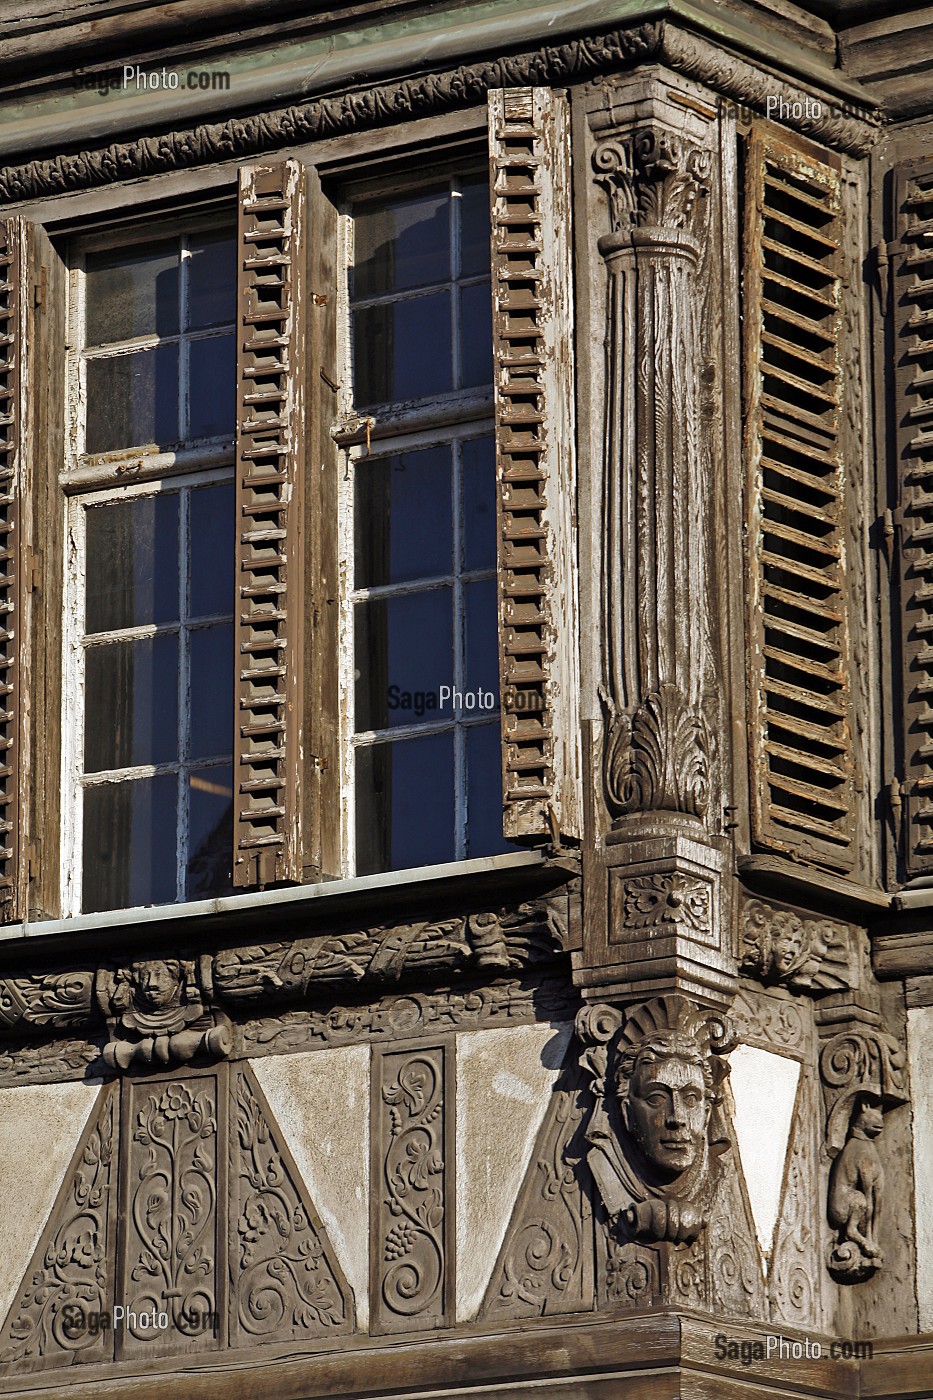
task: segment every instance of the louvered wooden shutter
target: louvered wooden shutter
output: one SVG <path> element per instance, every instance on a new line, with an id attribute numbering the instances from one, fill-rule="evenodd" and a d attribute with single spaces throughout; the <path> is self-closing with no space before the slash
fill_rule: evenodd
<path id="1" fill-rule="evenodd" d="M 844 462 L 841 447 L 841 281 L 840 174 L 834 166 L 757 131 L 750 138 L 747 160 L 744 272 L 746 391 L 746 449 L 750 472 L 748 550 L 753 835 L 758 842 L 844 869 L 852 864 L 855 839 L 845 554 Z"/>
<path id="2" fill-rule="evenodd" d="M 900 595 L 902 624 L 904 789 L 907 823 L 905 850 L 907 873 L 913 875 L 933 869 L 933 162 L 925 161 L 898 169 L 895 185 L 898 242 L 894 265 L 895 335 L 894 339 L 900 539 Z"/>
<path id="3" fill-rule="evenodd" d="M 577 838 L 581 835 L 579 725 L 574 713 L 577 690 L 577 648 L 574 419 L 571 340 L 573 321 L 571 269 L 569 116 L 566 98 L 541 87 L 491 92 L 489 102 L 499 553 L 500 663 L 503 728 L 504 835 L 513 839 L 559 833 Z"/>
<path id="4" fill-rule="evenodd" d="M 23 632 L 25 569 L 24 509 L 25 461 L 25 322 L 27 293 L 25 224 L 17 217 L 0 221 L 0 494 L 0 705 L 0 916 L 5 923 L 22 917 L 26 877 L 23 834 L 24 819 L 22 745 L 26 699 L 22 682 L 24 662 Z"/>
<path id="5" fill-rule="evenodd" d="M 240 181 L 239 228 L 237 482 L 237 574 L 234 885 L 243 886 L 301 879 L 301 861 L 299 782 L 301 757 L 303 569 L 300 473 L 304 387 L 303 292 L 305 245 L 305 174 L 299 162 L 287 161 L 242 169 Z"/>

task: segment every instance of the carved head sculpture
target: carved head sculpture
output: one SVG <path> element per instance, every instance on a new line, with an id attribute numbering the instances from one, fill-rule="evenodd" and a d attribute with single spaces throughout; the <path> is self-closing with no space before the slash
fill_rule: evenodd
<path id="1" fill-rule="evenodd" d="M 880 1098 L 874 1095 L 863 1095 L 859 1097 L 853 1112 L 850 1129 L 850 1137 L 872 1140 L 880 1136 L 884 1126 L 884 1109 Z"/>
<path id="2" fill-rule="evenodd" d="M 165 960 L 140 960 L 133 963 L 130 969 L 134 1003 L 144 1012 L 166 1010 L 177 1005 L 181 999 L 184 982 L 184 975 L 181 962 L 174 959 Z"/>
<path id="3" fill-rule="evenodd" d="M 708 1060 L 693 1036 L 676 1032 L 660 1032 L 622 1053 L 616 1065 L 615 1085 L 624 1124 L 642 1156 L 661 1182 L 671 1182 L 704 1161 L 707 1148 L 709 1123 L 713 1100 L 713 1082 Z"/>

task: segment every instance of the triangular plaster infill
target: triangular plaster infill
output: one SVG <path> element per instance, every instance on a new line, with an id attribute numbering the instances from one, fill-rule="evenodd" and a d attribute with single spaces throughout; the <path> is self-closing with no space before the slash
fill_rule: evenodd
<path id="1" fill-rule="evenodd" d="M 731 1053 L 729 1081 L 733 1100 L 733 1123 L 757 1235 L 766 1263 L 770 1263 L 774 1232 L 780 1209 L 785 1166 L 800 1075 L 800 1062 L 755 1047 L 740 1045 Z"/>
<path id="2" fill-rule="evenodd" d="M 370 1047 L 353 1046 L 253 1059 L 249 1063 L 277 1121 L 277 1125 L 321 1217 L 341 1267 L 355 1297 L 357 1324 L 362 1331 L 368 1328 L 369 1250 L 369 1131 Z"/>
<path id="3" fill-rule="evenodd" d="M 502 1245 L 511 1215 L 569 1043 L 570 1025 L 517 1027 L 461 1033 L 457 1045 L 457 1115 L 456 1138 L 457 1164 L 456 1226 L 457 1250 L 457 1321 L 468 1321 L 476 1316 Z"/>

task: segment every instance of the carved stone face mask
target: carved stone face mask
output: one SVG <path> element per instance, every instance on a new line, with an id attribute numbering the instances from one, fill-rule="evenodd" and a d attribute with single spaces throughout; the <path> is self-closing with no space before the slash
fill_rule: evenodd
<path id="1" fill-rule="evenodd" d="M 148 1009 L 159 1010 L 170 1006 L 177 1000 L 180 989 L 180 977 L 172 963 L 152 962 L 145 962 L 135 965 L 134 972 L 137 989 L 137 1002 Z"/>
<path id="2" fill-rule="evenodd" d="M 705 1089 L 702 1070 L 679 1057 L 669 1057 L 638 1064 L 632 1078 L 624 1107 L 625 1121 L 642 1154 L 652 1165 L 663 1180 L 670 1180 L 688 1170 L 700 1160 L 704 1151 L 710 1108 Z"/>

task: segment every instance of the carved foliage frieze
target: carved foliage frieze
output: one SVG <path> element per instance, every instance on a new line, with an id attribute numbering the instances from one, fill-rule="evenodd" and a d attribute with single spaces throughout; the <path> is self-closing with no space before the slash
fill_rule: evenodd
<path id="1" fill-rule="evenodd" d="M 123 1284 L 127 1321 L 118 1338 L 119 1353 L 126 1356 L 212 1349 L 220 1344 L 213 1328 L 202 1327 L 200 1319 L 218 1313 L 218 1278 L 223 1276 L 219 1248 L 218 1187 L 220 1087 L 214 1073 L 171 1080 L 132 1080 L 127 1083 L 124 1147 L 127 1157 L 126 1239 Z M 158 1330 L 149 1325 L 148 1315 L 169 1312 L 170 1327 Z"/>
<path id="2" fill-rule="evenodd" d="M 564 1082 L 555 1088 L 483 1303 L 482 1316 L 522 1318 L 590 1310 L 594 1302 L 592 1214 L 584 1183 L 586 1172 L 582 1126 L 586 1111 L 583 1076 L 578 1071 L 566 1073 Z"/>
<path id="3" fill-rule="evenodd" d="M 115 1086 L 105 1089 L 70 1168 L 49 1221 L 0 1335 L 0 1365 L 16 1371 L 54 1360 L 64 1363 L 106 1361 L 111 1343 L 106 1333 L 81 1325 L 88 1314 L 100 1315 L 111 1308 L 115 1246 L 114 1219 L 118 1098 Z"/>
<path id="4" fill-rule="evenodd" d="M 236 1119 L 231 1131 L 230 1190 L 229 1218 L 237 1234 L 230 1263 L 231 1289 L 231 1345 L 337 1335 L 353 1330 L 353 1303 L 316 1211 L 299 1187 L 295 1169 L 270 1121 L 271 1116 L 251 1072 L 246 1068 L 236 1076 L 232 1108 Z"/>
<path id="5" fill-rule="evenodd" d="M 375 1054 L 373 1065 L 372 1098 L 372 1228 L 371 1249 L 373 1330 L 381 1332 L 413 1331 L 438 1326 L 449 1320 L 452 1290 L 448 1276 L 451 1249 L 453 1169 L 451 1145 L 452 1113 L 448 1090 L 447 1048 L 440 1046 Z"/>
<path id="6" fill-rule="evenodd" d="M 847 927 L 827 918 L 807 918 L 789 908 L 773 906 L 757 899 L 745 900 L 742 911 L 742 928 L 741 970 L 768 983 L 784 986 L 795 992 L 819 993 L 842 990 L 855 984 L 852 941 Z"/>
<path id="7" fill-rule="evenodd" d="M 588 1163 L 608 1215 L 621 1239 L 692 1244 L 706 1227 L 719 1174 L 718 1159 L 730 1146 L 722 1104 L 722 1085 L 729 1068 L 723 1056 L 735 1043 L 723 1018 L 694 1007 L 681 995 L 669 995 L 629 1008 L 625 1014 L 609 1006 L 588 1006 L 577 1016 L 577 1034 L 583 1045 L 581 1063 L 590 1073 L 594 1104 L 586 1129 Z M 672 1117 L 678 1122 L 674 1130 L 665 1126 Z"/>

